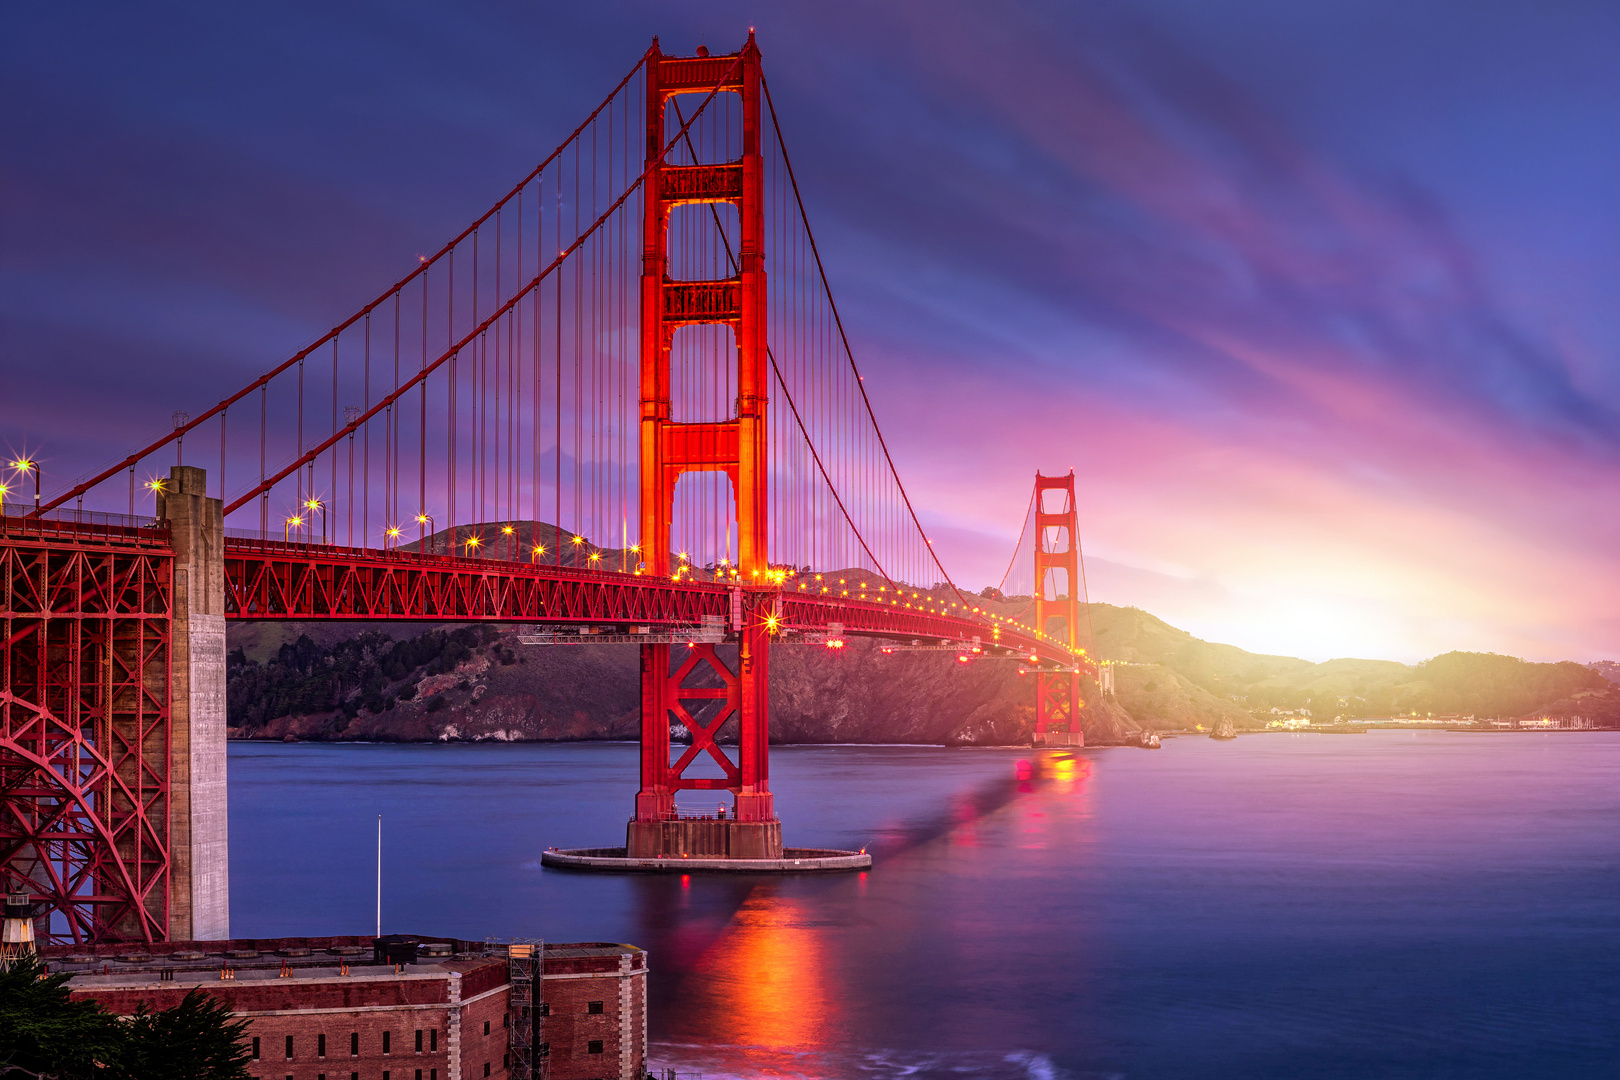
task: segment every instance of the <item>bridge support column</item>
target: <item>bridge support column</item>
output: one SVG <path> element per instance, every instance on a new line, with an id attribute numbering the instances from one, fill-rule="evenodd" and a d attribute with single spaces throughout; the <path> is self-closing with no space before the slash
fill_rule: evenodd
<path id="1" fill-rule="evenodd" d="M 665 57 L 654 44 L 646 59 L 646 163 L 640 359 L 641 544 L 647 573 L 670 576 L 673 507 L 676 483 L 687 472 L 721 473 L 729 480 L 735 500 L 740 588 L 733 589 L 727 640 L 737 643 L 735 666 L 711 645 L 642 647 L 642 784 L 627 834 L 628 858 L 698 856 L 778 860 L 783 850 L 768 779 L 768 692 L 769 636 L 759 605 L 771 576 L 767 548 L 767 367 L 760 55 L 751 35 L 742 50 L 729 56 Z M 672 407 L 670 353 L 677 329 L 704 324 L 730 326 L 735 346 L 713 357 L 715 367 L 734 365 L 735 405 L 729 420 L 678 416 Z M 664 160 L 667 102 L 677 94 L 708 96 L 718 91 L 741 98 L 741 153 L 737 161 L 674 166 Z M 687 204 L 711 204 L 737 213 L 739 239 L 732 277 L 680 282 L 669 277 L 668 233 L 671 208 Z M 673 800 L 679 791 L 730 792 L 733 805 L 681 821 Z M 689 731 L 692 744 L 672 763 L 671 726 Z M 731 758 L 717 741 L 726 726 L 736 733 L 736 758 Z M 688 767 L 699 761 L 711 765 L 709 777 L 686 777 Z"/>
<path id="2" fill-rule="evenodd" d="M 1034 623 L 1036 630 L 1061 638 L 1072 652 L 1079 650 L 1079 605 L 1078 536 L 1073 470 L 1063 477 L 1035 476 Z M 1036 723 L 1033 742 L 1037 746 L 1084 746 L 1084 737 L 1080 717 L 1083 706 L 1077 668 L 1056 671 L 1036 670 Z M 1048 504 L 1048 492 L 1058 495 L 1057 506 Z"/>
<path id="3" fill-rule="evenodd" d="M 206 496 L 206 472 L 201 468 L 176 466 L 157 497 L 157 514 L 168 521 L 175 556 L 172 660 L 170 845 L 171 849 L 170 938 L 181 940 L 221 940 L 230 938 L 226 764 L 226 659 L 224 601 L 224 534 L 222 500 Z"/>

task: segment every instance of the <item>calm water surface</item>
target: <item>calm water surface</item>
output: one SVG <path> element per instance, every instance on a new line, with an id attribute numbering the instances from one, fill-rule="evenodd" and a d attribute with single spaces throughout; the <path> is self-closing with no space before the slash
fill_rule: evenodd
<path id="1" fill-rule="evenodd" d="M 1387 732 L 1361 736 L 1293 735 L 1167 740 L 1163 751 L 1090 750 L 1045 780 L 1016 779 L 1031 751 L 882 747 L 774 748 L 773 785 L 790 844 L 868 847 L 877 858 L 870 874 L 816 878 L 595 877 L 540 870 L 541 848 L 619 844 L 636 781 L 633 745 L 231 745 L 232 931 L 241 936 L 370 932 L 374 919 L 374 818 L 384 814 L 384 931 L 636 942 L 652 952 L 653 1063 L 709 1076 L 904 1077 L 1620 1077 L 1620 736 L 1600 733 L 1513 735 Z"/>

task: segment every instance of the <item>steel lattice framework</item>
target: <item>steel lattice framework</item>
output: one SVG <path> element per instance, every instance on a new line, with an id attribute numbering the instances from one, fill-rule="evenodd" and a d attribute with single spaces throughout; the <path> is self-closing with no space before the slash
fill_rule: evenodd
<path id="1" fill-rule="evenodd" d="M 171 604 L 173 559 L 163 530 L 0 520 L 0 789 L 5 793 L 0 828 L 0 869 L 7 893 L 27 893 L 46 902 L 48 937 L 80 943 L 109 939 L 162 940 L 168 928 Z"/>
<path id="2" fill-rule="evenodd" d="M 738 607 L 733 598 L 745 597 L 766 635 L 840 630 L 848 634 L 906 640 L 920 638 L 951 642 L 981 641 L 1014 654 L 1058 664 L 1070 664 L 1071 655 L 1060 642 L 1040 639 L 1016 623 L 994 624 L 973 618 L 942 615 L 898 602 L 887 603 L 799 594 L 787 589 L 738 587 L 708 582 L 500 560 L 232 539 L 225 546 L 226 611 L 228 620 L 358 620 L 484 621 L 619 626 L 687 627 L 700 625 L 705 617 L 731 619 Z"/>

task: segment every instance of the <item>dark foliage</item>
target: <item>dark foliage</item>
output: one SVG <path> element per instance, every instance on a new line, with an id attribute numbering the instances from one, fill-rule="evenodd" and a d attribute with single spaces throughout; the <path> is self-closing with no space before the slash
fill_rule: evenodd
<path id="1" fill-rule="evenodd" d="M 248 660 L 242 648 L 232 650 L 228 657 L 227 705 L 231 725 L 254 730 L 279 717 L 330 713 L 351 718 L 363 711 L 376 715 L 392 709 L 397 701 L 416 697 L 416 683 L 426 676 L 448 672 L 499 636 L 493 627 L 481 625 L 433 631 L 397 643 L 381 632 L 367 632 L 328 648 L 318 645 L 306 635 L 282 646 L 267 664 Z"/>
<path id="2" fill-rule="evenodd" d="M 45 976 L 37 959 L 29 957 L 0 972 L 0 1080 L 250 1080 L 246 1065 L 251 1055 L 243 1034 L 250 1021 L 234 1020 L 226 1004 L 194 989 L 172 1010 L 148 1011 L 143 1007 L 126 1022 L 91 1001 L 70 1001 L 66 974 Z"/>
<path id="3" fill-rule="evenodd" d="M 69 1001 L 68 976 L 60 973 L 42 979 L 40 963 L 30 956 L 0 973 L 0 1077 L 25 1077 L 31 1075 L 68 1080 L 109 1077 L 109 1067 L 117 1065 L 124 1051 L 124 1033 L 120 1022 L 94 1002 Z"/>
<path id="4" fill-rule="evenodd" d="M 150 1012 L 142 1006 L 127 1024 L 127 1040 L 121 1076 L 127 1080 L 250 1080 L 246 1065 L 251 1055 L 244 1036 L 249 1020 L 232 1020 L 232 1013 L 226 1004 L 194 989 L 173 1009 Z"/>

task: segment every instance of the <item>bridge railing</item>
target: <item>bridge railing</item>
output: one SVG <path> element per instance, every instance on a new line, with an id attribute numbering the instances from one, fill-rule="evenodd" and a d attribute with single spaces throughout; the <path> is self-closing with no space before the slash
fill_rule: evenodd
<path id="1" fill-rule="evenodd" d="M 167 521 L 156 520 L 150 515 L 128 515 L 72 509 L 60 509 L 47 511 L 37 517 L 32 516 L 32 504 L 0 503 L 0 537 L 11 538 L 118 540 L 146 545 L 167 546 L 171 540 Z"/>

